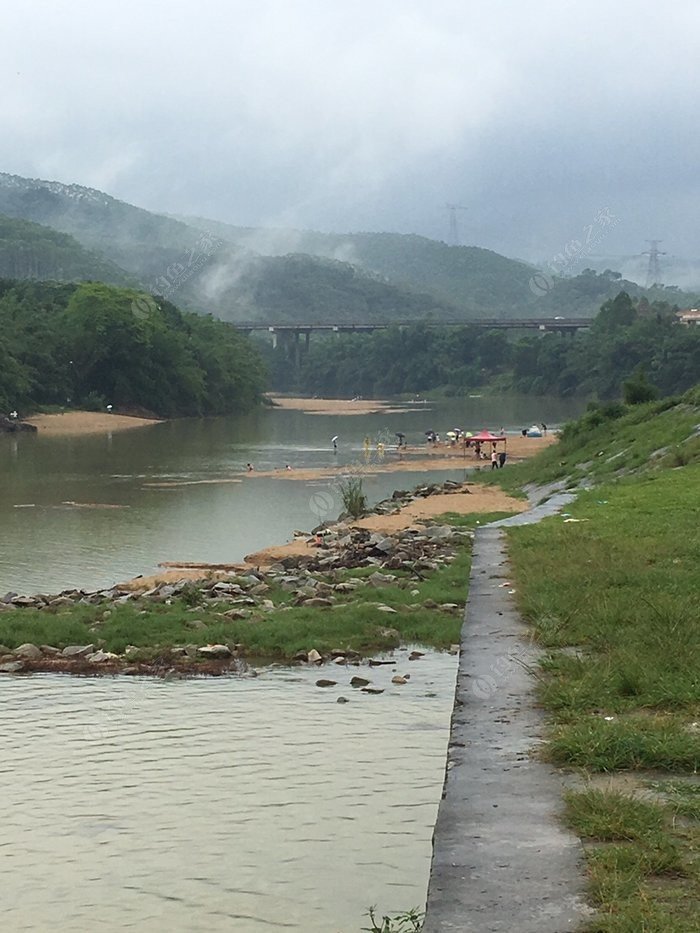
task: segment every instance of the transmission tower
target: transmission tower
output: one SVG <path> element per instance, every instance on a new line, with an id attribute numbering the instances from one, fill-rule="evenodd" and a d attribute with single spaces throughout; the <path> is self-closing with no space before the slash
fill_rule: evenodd
<path id="1" fill-rule="evenodd" d="M 460 242 L 459 229 L 457 213 L 458 210 L 467 210 L 468 208 L 458 204 L 450 203 L 446 203 L 445 207 L 449 212 L 449 245 L 454 246 L 459 246 Z"/>
<path id="2" fill-rule="evenodd" d="M 660 268 L 659 257 L 667 254 L 657 248 L 662 241 L 653 239 L 645 241 L 649 244 L 649 250 L 645 251 L 641 254 L 649 257 L 646 284 L 647 289 L 655 284 L 660 284 Z"/>

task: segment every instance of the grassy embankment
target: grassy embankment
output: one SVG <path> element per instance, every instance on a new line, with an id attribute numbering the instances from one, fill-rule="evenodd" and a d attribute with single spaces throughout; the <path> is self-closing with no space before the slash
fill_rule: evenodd
<path id="1" fill-rule="evenodd" d="M 260 611 L 243 620 L 229 620 L 222 615 L 229 605 L 200 604 L 201 590 L 194 582 L 180 598 L 173 598 L 170 604 L 136 601 L 117 606 L 83 605 L 53 610 L 21 609 L 0 613 L 0 644 L 12 648 L 27 642 L 63 647 L 67 645 L 94 643 L 106 650 L 120 654 L 130 645 L 140 650 L 129 654 L 130 659 L 147 661 L 158 658 L 174 645 L 238 644 L 248 659 L 290 660 L 296 653 L 314 648 L 322 654 L 338 647 L 364 654 L 412 643 L 444 649 L 459 641 L 462 611 L 448 612 L 434 608 L 439 604 L 454 603 L 461 607 L 465 603 L 471 553 L 470 540 L 456 546 L 455 560 L 431 573 L 421 572 L 420 578 L 403 571 L 392 571 L 398 577 L 397 584 L 378 588 L 362 587 L 346 595 L 337 594 L 333 608 L 295 606 L 293 594 L 275 585 L 264 595 L 276 605 L 274 611 Z M 445 516 L 445 520 L 466 529 L 504 515 Z M 372 574 L 376 567 L 345 571 L 333 581 Z M 391 614 L 378 608 L 378 603 L 397 610 Z M 324 574 L 314 574 L 322 581 Z"/>
<path id="2" fill-rule="evenodd" d="M 545 753 L 554 764 L 579 770 L 585 785 L 566 795 L 566 821 L 584 840 L 593 901 L 600 911 L 587 929 L 618 933 L 700 931 L 700 780 L 700 454 L 700 392 L 697 388 L 678 402 L 668 401 L 637 406 L 614 418 L 591 412 L 563 433 L 562 442 L 531 461 L 487 479 L 512 487 L 531 482 L 564 481 L 564 486 L 592 483 L 561 516 L 509 532 L 509 548 L 520 609 L 545 651 L 540 674 L 540 697 L 551 714 L 551 729 Z"/>

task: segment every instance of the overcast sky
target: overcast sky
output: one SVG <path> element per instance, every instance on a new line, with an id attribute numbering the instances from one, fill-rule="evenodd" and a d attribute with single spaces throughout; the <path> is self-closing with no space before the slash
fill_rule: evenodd
<path id="1" fill-rule="evenodd" d="M 642 253 L 653 236 L 670 255 L 700 256 L 698 224 L 700 5 L 696 0 L 576 0 L 354 0 L 337 9 L 327 0 L 60 0 L 28 0 L 3 7 L 0 64 L 0 171 L 95 186 L 132 203 L 163 212 L 199 214 L 236 224 L 303 227 L 325 230 L 389 230 L 449 239 L 448 201 L 466 207 L 457 213 L 461 243 L 546 262 L 578 239 L 596 254 Z M 616 223 L 600 222 L 601 210 Z"/>

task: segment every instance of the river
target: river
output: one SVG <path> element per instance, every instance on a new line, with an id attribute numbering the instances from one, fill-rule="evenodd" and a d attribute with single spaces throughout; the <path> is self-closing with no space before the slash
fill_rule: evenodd
<path id="1" fill-rule="evenodd" d="M 260 411 L 245 417 L 179 420 L 105 436 L 47 437 L 28 435 L 0 435 L 0 592 L 54 592 L 69 587 L 98 588 L 155 571 L 160 561 L 233 562 L 261 548 L 288 540 L 295 529 L 308 530 L 321 520 L 337 517 L 343 505 L 334 481 L 298 482 L 259 477 L 231 483 L 250 461 L 257 470 L 361 464 L 363 437 L 395 441 L 395 431 L 406 433 L 408 443 L 423 444 L 425 430 L 445 431 L 455 426 L 476 430 L 485 427 L 515 431 L 537 420 L 552 426 L 581 412 L 580 400 L 517 398 L 477 398 L 410 406 L 408 412 L 359 416 L 311 415 L 289 410 Z M 425 473 L 366 475 L 363 485 L 371 503 L 389 495 L 398 486 L 408 489 L 427 478 Z M 463 478 L 462 469 L 433 476 Z M 340 436 L 335 454 L 330 438 Z"/>
<path id="2" fill-rule="evenodd" d="M 257 676 L 169 681 L 129 678 L 75 678 L 47 675 L 1 677 L 0 728 L 5 744 L 0 780 L 3 805 L 3 923 L 11 931 L 167 931 L 354 933 L 367 926 L 366 908 L 375 903 L 381 915 L 423 906 L 427 889 L 433 827 L 442 788 L 457 658 L 432 651 L 410 663 L 405 649 L 395 652 L 395 665 L 361 670 L 386 692 L 364 695 L 348 686 L 355 668 L 262 667 Z M 275 410 L 245 417 L 171 422 L 108 436 L 53 438 L 37 436 L 0 437 L 0 590 L 56 591 L 70 585 L 97 587 L 153 570 L 161 559 L 231 561 L 338 513 L 341 499 L 332 481 L 309 483 L 256 477 L 225 484 L 250 461 L 259 469 L 360 463 L 363 436 L 390 438 L 399 430 L 420 444 L 427 429 L 502 427 L 513 431 L 542 419 L 552 426 L 580 412 L 581 404 L 534 400 L 472 400 L 417 406 L 405 413 L 339 417 Z M 365 476 L 365 488 L 373 501 L 425 479 L 426 474 Z M 411 674 L 405 686 L 391 685 L 393 673 Z M 314 685 L 321 675 L 339 683 L 324 690 Z M 69 502 L 115 506 L 119 508 L 77 508 Z M 435 476 L 465 476 L 462 469 Z M 338 434 L 336 454 L 329 439 Z"/>

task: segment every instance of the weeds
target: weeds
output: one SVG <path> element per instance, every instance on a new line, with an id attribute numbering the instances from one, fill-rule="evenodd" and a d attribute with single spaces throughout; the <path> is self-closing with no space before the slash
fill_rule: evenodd
<path id="1" fill-rule="evenodd" d="M 367 913 L 372 926 L 362 928 L 365 933 L 419 933 L 423 925 L 424 913 L 414 908 L 405 913 L 399 914 L 392 917 L 385 915 L 379 921 L 376 916 L 376 907 L 369 907 Z"/>
<path id="2" fill-rule="evenodd" d="M 363 490 L 363 482 L 361 478 L 357 477 L 351 477 L 340 483 L 339 487 L 345 511 L 356 519 L 364 515 L 367 510 L 367 500 Z"/>

